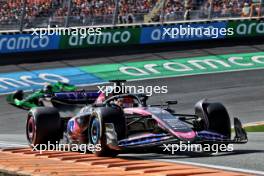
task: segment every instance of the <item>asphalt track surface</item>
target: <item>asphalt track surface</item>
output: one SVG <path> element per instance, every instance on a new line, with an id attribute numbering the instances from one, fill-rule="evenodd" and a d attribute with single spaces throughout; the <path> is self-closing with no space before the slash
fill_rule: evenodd
<path id="1" fill-rule="evenodd" d="M 215 101 L 222 102 L 227 108 L 231 117 L 239 117 L 243 123 L 259 121 L 264 121 L 264 70 L 252 70 L 248 71 L 201 75 L 172 78 L 167 78 L 130 82 L 129 84 L 146 86 L 151 85 L 168 85 L 169 94 L 161 94 L 152 96 L 149 103 L 156 103 L 170 99 L 176 99 L 180 102 L 175 107 L 177 112 L 182 113 L 194 113 L 193 105 L 202 98 L 206 98 L 210 101 Z M 176 155 L 158 154 L 140 154 L 135 156 L 147 159 L 164 159 L 171 162 L 180 161 L 206 164 L 244 169 L 255 171 L 264 172 L 264 133 L 249 133 L 249 143 L 244 145 L 235 145 L 235 151 L 230 153 L 221 153 L 211 157 L 207 156 L 203 156 L 191 153 L 177 153 Z M 217 48 L 199 49 L 153 53 L 117 57 L 101 58 L 72 60 L 35 64 L 24 64 L 18 65 L 0 66 L 0 72 L 7 72 L 54 68 L 70 66 L 91 65 L 102 63 L 130 62 L 144 60 L 163 59 L 201 56 L 238 53 L 257 52 L 264 51 L 264 45 L 259 45 L 226 47 Z M 26 112 L 8 105 L 5 101 L 5 96 L 0 96 L 0 148 L 5 147 L 25 145 L 26 143 L 24 135 Z"/>

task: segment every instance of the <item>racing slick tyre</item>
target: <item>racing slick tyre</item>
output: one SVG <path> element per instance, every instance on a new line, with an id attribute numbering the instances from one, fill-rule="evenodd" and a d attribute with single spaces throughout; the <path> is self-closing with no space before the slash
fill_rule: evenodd
<path id="1" fill-rule="evenodd" d="M 36 146 L 42 144 L 48 144 L 48 143 L 52 144 L 56 144 L 57 141 L 58 143 L 61 137 L 61 129 L 60 131 L 61 124 L 60 117 L 59 113 L 56 108 L 48 107 L 37 107 L 39 108 L 34 108 L 29 111 L 28 116 L 26 124 L 26 135 L 28 142 L 31 146 Z"/>
<path id="2" fill-rule="evenodd" d="M 220 103 L 208 103 L 203 101 L 199 101 L 201 102 L 198 102 L 195 108 L 197 116 L 203 118 L 201 127 L 202 126 L 201 130 L 206 130 L 218 133 L 225 136 L 229 139 L 231 138 L 231 127 L 230 118 L 228 113 L 225 107 Z M 203 143 L 205 144 L 202 144 L 203 154 L 212 155 L 210 154 L 218 153 L 220 150 L 221 146 L 225 145 L 226 149 L 228 146 L 228 144 L 207 143 Z"/>
<path id="3" fill-rule="evenodd" d="M 23 100 L 24 94 L 23 90 L 18 90 L 18 92 L 17 90 L 13 96 L 13 99 L 22 100 Z"/>
<path id="4" fill-rule="evenodd" d="M 107 144 L 106 129 L 106 124 L 113 124 L 114 126 L 115 132 L 117 136 L 117 140 L 124 139 L 125 137 L 126 132 L 125 119 L 123 112 L 117 109 L 111 108 L 102 108 L 100 112 L 101 113 L 95 112 L 93 112 L 91 116 L 88 129 L 88 133 L 89 143 L 94 145 L 95 149 L 93 152 L 96 156 L 103 157 L 103 156 L 114 157 L 118 154 L 118 150 L 114 149 Z M 96 150 L 96 149 L 100 148 L 102 150 Z"/>
<path id="5" fill-rule="evenodd" d="M 209 103 L 206 109 L 207 111 L 208 116 L 209 128 L 208 130 L 216 132 L 221 134 L 229 138 L 230 140 L 231 136 L 231 127 L 230 118 L 228 113 L 225 107 L 220 103 Z"/>

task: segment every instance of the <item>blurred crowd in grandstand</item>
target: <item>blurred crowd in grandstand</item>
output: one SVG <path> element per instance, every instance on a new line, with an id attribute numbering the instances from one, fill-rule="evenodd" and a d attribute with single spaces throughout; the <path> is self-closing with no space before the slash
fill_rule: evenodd
<path id="1" fill-rule="evenodd" d="M 205 18 L 209 16 L 210 10 L 212 13 L 212 18 L 227 17 L 238 17 L 240 16 L 245 17 L 260 16 L 261 12 L 260 0 L 214 0 L 212 4 L 211 0 L 136 0 L 119 0 L 118 13 L 118 23 L 131 23 L 139 21 L 144 21 L 143 19 L 144 15 L 150 13 L 157 3 L 164 3 L 163 5 L 164 13 L 161 13 L 161 8 L 152 19 L 152 21 L 160 21 L 162 16 L 166 22 L 167 21 L 184 19 Z M 24 7 L 25 9 L 24 18 L 29 24 L 33 21 L 36 22 L 36 19 L 44 18 L 49 20 L 49 22 L 55 19 L 65 20 L 65 15 L 67 17 L 69 1 L 67 0 L 25 0 L 26 2 L 25 7 L 22 0 L 0 0 L 0 24 L 19 23 Z M 115 0 L 72 0 L 71 8 L 69 16 L 71 17 L 73 21 L 77 21 L 83 24 L 87 24 L 91 23 L 91 19 L 102 19 L 111 21 L 113 14 L 115 11 Z"/>

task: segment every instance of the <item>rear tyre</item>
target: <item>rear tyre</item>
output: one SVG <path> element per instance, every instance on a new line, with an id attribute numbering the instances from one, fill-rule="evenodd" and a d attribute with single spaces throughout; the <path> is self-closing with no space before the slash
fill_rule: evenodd
<path id="1" fill-rule="evenodd" d="M 22 100 L 23 100 L 24 94 L 23 90 L 18 90 L 18 92 L 17 90 L 13 96 L 13 99 Z"/>
<path id="2" fill-rule="evenodd" d="M 35 146 L 39 144 L 47 144 L 49 143 L 54 144 L 59 143 L 59 141 L 62 135 L 61 136 L 61 131 L 60 126 L 61 128 L 60 116 L 56 108 L 46 107 L 38 107 L 40 108 L 35 108 L 33 109 L 29 112 L 26 124 L 26 135 L 28 143 L 32 146 Z"/>

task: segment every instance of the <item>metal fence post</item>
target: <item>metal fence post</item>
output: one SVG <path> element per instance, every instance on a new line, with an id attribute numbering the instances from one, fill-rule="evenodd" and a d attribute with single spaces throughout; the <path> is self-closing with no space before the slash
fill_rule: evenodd
<path id="1" fill-rule="evenodd" d="M 115 0 L 115 9 L 113 15 L 112 24 L 114 27 L 117 23 L 118 14 L 119 10 L 119 0 Z"/>
<path id="2" fill-rule="evenodd" d="M 263 0 L 260 0 L 260 16 L 258 17 L 264 16 L 262 15 L 263 5 Z"/>
<path id="3" fill-rule="evenodd" d="M 211 0 L 210 3 L 209 12 L 208 16 L 208 20 L 212 20 L 213 8 L 213 6 L 214 0 Z"/>
<path id="4" fill-rule="evenodd" d="M 65 28 L 69 27 L 69 20 L 71 12 L 72 0 L 68 0 L 68 6 L 66 19 L 65 24 Z"/>
<path id="5" fill-rule="evenodd" d="M 21 13 L 20 24 L 19 31 L 22 32 L 24 27 L 24 20 L 26 13 L 26 0 L 23 0 L 22 15 Z"/>
<path id="6" fill-rule="evenodd" d="M 163 0 L 162 4 L 161 15 L 161 24 L 165 23 L 164 22 L 165 12 L 165 7 L 167 0 Z"/>

